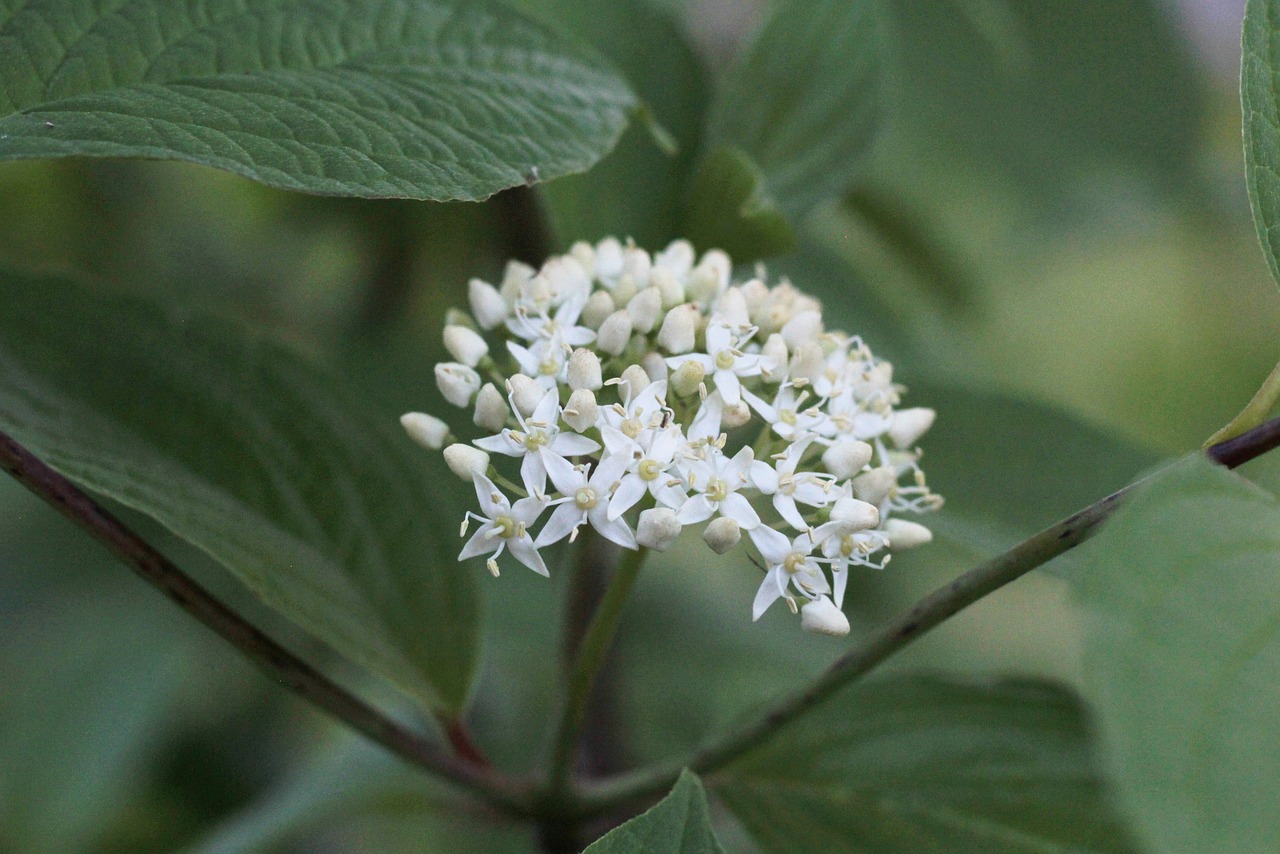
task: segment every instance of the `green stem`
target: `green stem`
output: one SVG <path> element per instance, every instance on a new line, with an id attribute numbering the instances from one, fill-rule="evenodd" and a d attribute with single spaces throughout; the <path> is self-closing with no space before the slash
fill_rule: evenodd
<path id="1" fill-rule="evenodd" d="M 574 811 L 580 818 L 597 815 L 631 801 L 654 797 L 669 790 L 683 767 L 703 775 L 717 770 L 764 742 L 774 732 L 876 667 L 887 658 L 961 610 L 1093 536 L 1099 525 L 1113 514 L 1125 497 L 1140 484 L 1135 483 L 1094 503 L 935 590 L 869 636 L 834 663 L 817 680 L 781 700 L 761 716 L 725 734 L 680 761 L 621 775 L 596 785 L 581 794 L 574 803 Z M 1232 439 L 1206 449 L 1207 457 L 1231 469 L 1280 445 L 1280 418 L 1276 418 Z"/>
<path id="2" fill-rule="evenodd" d="M 567 791 L 577 757 L 579 740 L 586 714 L 587 703 L 598 673 L 615 634 L 626 601 L 647 555 L 647 549 L 641 548 L 635 551 L 626 551 L 582 639 L 569 674 L 566 694 L 557 727 L 546 791 L 548 798 L 559 799 Z"/>

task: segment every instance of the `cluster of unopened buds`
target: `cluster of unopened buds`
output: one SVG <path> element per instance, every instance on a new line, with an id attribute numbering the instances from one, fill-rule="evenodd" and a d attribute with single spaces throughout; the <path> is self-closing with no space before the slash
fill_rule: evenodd
<path id="1" fill-rule="evenodd" d="M 511 261 L 499 286 L 473 279 L 469 285 L 470 313 L 451 311 L 443 341 L 453 360 L 434 367 L 439 389 L 447 402 L 470 410 L 481 437 L 457 444 L 443 420 L 419 412 L 401 419 L 415 441 L 440 450 L 454 473 L 474 484 L 480 512 L 467 512 L 461 532 L 478 522 L 458 560 L 484 556 L 493 575 L 504 552 L 540 574 L 549 574 L 539 549 L 576 536 L 584 524 L 625 549 L 667 550 L 687 526 L 699 526 L 709 548 L 724 555 L 747 537 L 765 574 L 754 601 L 754 619 L 781 597 L 809 631 L 844 635 L 850 626 L 841 609 L 850 566 L 884 568 L 891 548 L 908 548 L 931 540 L 928 528 L 900 516 L 940 507 L 941 499 L 927 488 L 915 443 L 935 420 L 930 408 L 895 409 L 903 387 L 893 384 L 891 364 L 875 358 L 861 339 L 824 328 L 820 304 L 785 281 L 770 287 L 762 275 L 733 286 L 730 257 L 715 249 L 698 258 L 689 242 L 677 241 L 655 255 L 610 238 L 547 260 L 539 270 Z M 505 476 L 490 455 L 512 458 L 511 473 Z"/>

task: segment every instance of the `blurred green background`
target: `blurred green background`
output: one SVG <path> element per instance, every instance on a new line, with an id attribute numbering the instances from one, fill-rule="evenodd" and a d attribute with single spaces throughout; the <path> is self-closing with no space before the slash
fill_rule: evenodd
<path id="1" fill-rule="evenodd" d="M 1192 449 L 1243 406 L 1279 355 L 1280 303 L 1256 243 L 1244 189 L 1237 82 L 1240 2 L 1099 0 L 956 0 L 947 24 L 922 0 L 891 7 L 893 123 L 877 142 L 873 164 L 843 202 L 817 210 L 800 226 L 797 251 L 767 262 L 825 301 L 828 324 L 861 334 L 911 388 L 906 401 L 940 411 L 922 463 L 949 503 L 937 521 L 938 543 L 850 582 L 854 633 L 985 556 L 1118 486 L 1161 457 Z M 464 303 L 468 277 L 496 278 L 506 258 L 537 251 L 527 209 L 540 205 L 553 227 L 552 248 L 616 232 L 657 250 L 677 234 L 707 93 L 760 15 L 749 3 L 669 1 L 583 16 L 572 3 L 517 3 L 592 42 L 620 66 L 683 147 L 674 159 L 659 152 L 643 128 L 631 128 L 616 152 L 589 174 L 474 204 L 351 201 L 287 194 L 206 169 L 149 161 L 0 164 L 0 262 L 21 269 L 70 271 L 96 282 L 263 326 L 354 381 L 389 420 L 408 409 L 443 411 L 432 377 L 446 308 Z M 170 851 L 227 834 L 227 822 L 256 820 L 298 850 L 486 850 L 532 844 L 517 829 L 466 838 L 469 810 L 412 798 L 320 818 L 287 804 L 292 785 L 305 802 L 313 763 L 360 753 L 321 717 L 271 684 L 14 483 L 0 482 L 0 851 Z M 604 699 L 609 764 L 670 755 L 825 665 L 841 648 L 830 639 L 800 635 L 782 614 L 749 622 L 755 576 L 748 564 L 709 566 L 696 540 L 647 568 L 625 622 Z M 539 761 L 535 738 L 549 711 L 564 581 L 514 572 L 488 580 L 487 659 L 473 717 L 480 742 L 497 760 L 527 770 Z M 893 665 L 1078 678 L 1076 634 L 1062 581 L 1043 570 L 1004 590 L 927 638 Z M 331 661 L 328 651 L 254 604 L 214 565 L 142 519 L 125 514 L 186 568 L 315 661 Z M 338 664 L 338 676 L 391 703 L 391 694 Z M 749 843 L 719 814 L 726 847 L 744 851 Z M 616 37 L 628 25 L 642 37 Z"/>

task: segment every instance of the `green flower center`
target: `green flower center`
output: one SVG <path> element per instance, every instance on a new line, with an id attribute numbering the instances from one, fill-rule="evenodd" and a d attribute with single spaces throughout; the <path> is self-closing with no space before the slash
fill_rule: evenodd
<path id="1" fill-rule="evenodd" d="M 641 479 L 645 481 L 652 481 L 658 478 L 662 471 L 662 465 L 658 461 L 651 459 L 646 459 L 641 462 L 637 468 L 637 472 Z"/>
<path id="2" fill-rule="evenodd" d="M 587 485 L 578 489 L 574 499 L 576 506 L 584 510 L 589 510 L 595 507 L 597 503 L 597 498 L 595 490 Z"/>
<path id="3" fill-rule="evenodd" d="M 727 483 L 719 478 L 711 480 L 705 492 L 706 497 L 710 500 L 718 502 L 722 501 L 726 498 L 730 491 Z"/>
<path id="4" fill-rule="evenodd" d="M 731 369 L 734 365 L 736 361 L 736 357 L 729 349 L 718 351 L 714 359 L 714 363 L 717 369 L 726 370 Z"/>

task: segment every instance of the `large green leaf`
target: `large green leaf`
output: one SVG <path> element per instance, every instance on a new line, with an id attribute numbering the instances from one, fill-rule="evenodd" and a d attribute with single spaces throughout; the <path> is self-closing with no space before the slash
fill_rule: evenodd
<path id="1" fill-rule="evenodd" d="M 673 13 L 656 9 L 650 0 L 519 0 L 518 7 L 530 14 L 547 19 L 594 46 L 626 76 L 652 116 L 677 145 L 677 151 L 664 151 L 655 141 L 652 131 L 641 122 L 633 123 L 613 152 L 588 173 L 552 183 L 544 188 L 549 210 L 562 244 L 578 239 L 597 240 L 607 235 L 634 238 L 639 245 L 656 250 L 680 235 L 681 218 L 692 162 L 698 154 L 708 95 L 704 71 Z"/>
<path id="2" fill-rule="evenodd" d="M 193 661 L 193 646 L 168 617 L 154 613 L 164 602 L 136 585 L 124 591 L 82 582 L 48 589 L 53 603 L 6 615 L 0 642 L 0 786 L 0 850 L 38 854 L 93 850 L 110 820 L 136 796 L 148 778 L 143 769 L 155 759 L 176 717 L 175 704 Z"/>
<path id="3" fill-rule="evenodd" d="M 1113 852 L 1133 850 L 1105 802 L 1081 705 L 1073 695 L 1057 687 L 1026 682 L 967 683 L 935 678 L 900 676 L 858 685 L 844 691 L 779 732 L 771 740 L 707 780 L 711 787 L 768 852 L 973 852 Z"/>
<path id="4" fill-rule="evenodd" d="M 1243 33 L 1243 52 L 1241 74 L 1241 95 L 1243 115 L 1246 180 L 1255 224 L 1264 253 L 1274 279 L 1280 284 L 1280 56 L 1280 3 L 1275 0 L 1249 0 L 1246 5 Z"/>
<path id="5" fill-rule="evenodd" d="M 587 848 L 585 854 L 645 854 L 658 851 L 673 854 L 720 854 L 723 850 L 716 838 L 711 825 L 705 793 L 697 776 L 685 770 L 669 794 L 653 808 L 614 829 Z"/>
<path id="6" fill-rule="evenodd" d="M 333 850 L 381 850 L 403 852 L 513 852 L 534 850 L 528 828 L 514 826 L 464 803 L 461 799 L 379 747 L 356 737 L 341 737 L 316 750 L 312 758 L 286 774 L 265 796 L 221 822 L 188 850 L 186 854 L 258 854 L 265 851 L 288 850 L 285 846 L 312 835 L 323 838 Z M 407 838 L 391 847 L 343 844 L 345 834 L 359 835 L 366 825 L 386 824 L 382 832 L 402 830 Z M 295 850 L 313 850 L 308 845 Z"/>
<path id="7" fill-rule="evenodd" d="M 1197 456 L 1167 470 L 1137 492 L 1088 546 L 1089 567 L 1076 592 L 1085 612 L 1085 674 L 1116 787 L 1154 850 L 1174 852 L 1280 850 L 1276 807 L 1280 793 L 1280 613 L 1280 499 Z"/>
<path id="8" fill-rule="evenodd" d="M 739 147 L 727 144 L 716 147 L 701 161 L 690 192 L 685 234 L 700 248 L 722 248 L 739 264 L 789 251 L 795 245 L 795 231 L 768 191 L 765 177 L 751 157 Z"/>
<path id="9" fill-rule="evenodd" d="M 787 0 L 778 4 L 761 31 L 727 75 L 724 89 L 713 104 L 708 133 L 709 147 L 727 144 L 741 148 L 762 171 L 766 194 L 789 216 L 797 219 L 818 203 L 840 196 L 861 173 L 882 121 L 883 64 L 881 55 L 884 32 L 878 5 L 870 0 Z"/>
<path id="10" fill-rule="evenodd" d="M 376 671 L 441 711 L 457 710 L 467 696 L 476 655 L 477 601 L 471 577 L 454 559 L 455 521 L 435 503 L 427 479 L 441 476 L 442 465 L 428 473 L 423 459 L 391 425 L 371 419 L 352 392 L 290 352 L 226 323 L 162 311 L 140 300 L 111 296 L 59 280 L 0 274 L 0 429 L 10 432 L 51 465 L 82 485 L 150 515 L 224 564 L 265 602 L 354 660 Z"/>
<path id="11" fill-rule="evenodd" d="M 630 90 L 603 61 L 501 6 L 458 0 L 200 0 L 188 3 L 131 0 L 102 4 L 81 0 L 35 0 L 0 4 L 0 159 L 78 156 L 180 159 L 229 170 L 277 187 L 336 195 L 474 200 L 528 181 L 584 171 L 614 146 L 635 103 Z"/>

